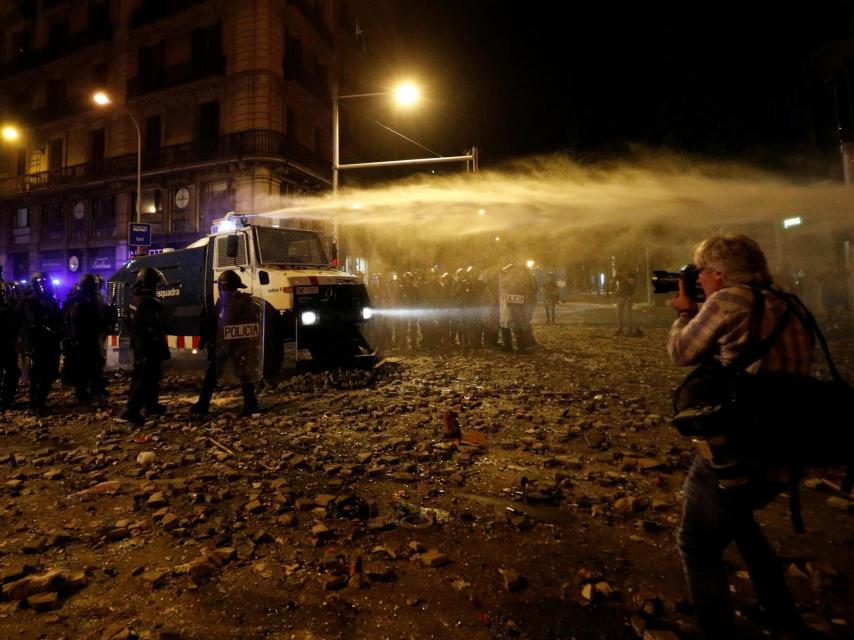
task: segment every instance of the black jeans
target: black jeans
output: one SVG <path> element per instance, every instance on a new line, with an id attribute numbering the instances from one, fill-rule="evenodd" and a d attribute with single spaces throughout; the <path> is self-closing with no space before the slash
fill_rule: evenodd
<path id="1" fill-rule="evenodd" d="M 731 638 L 737 635 L 723 555 L 730 543 L 735 542 L 746 564 L 760 603 L 771 619 L 782 627 L 795 628 L 799 626 L 800 618 L 777 558 L 754 518 L 753 509 L 761 508 L 777 495 L 779 488 L 763 481 L 731 489 L 720 489 L 715 472 L 706 460 L 697 455 L 690 469 L 684 487 L 683 515 L 678 537 L 678 543 L 699 626 L 708 638 Z"/>

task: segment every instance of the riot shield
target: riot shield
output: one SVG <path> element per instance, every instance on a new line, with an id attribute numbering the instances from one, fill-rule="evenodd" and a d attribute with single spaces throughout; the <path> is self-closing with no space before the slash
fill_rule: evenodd
<path id="1" fill-rule="evenodd" d="M 216 353 L 220 384 L 224 386 L 262 381 L 264 372 L 264 349 L 266 330 L 266 325 L 263 300 L 238 292 L 222 297 L 218 319 Z"/>

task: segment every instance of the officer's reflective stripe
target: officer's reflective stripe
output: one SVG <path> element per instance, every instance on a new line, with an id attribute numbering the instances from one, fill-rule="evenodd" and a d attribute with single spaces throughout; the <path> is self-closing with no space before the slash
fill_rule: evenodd
<path id="1" fill-rule="evenodd" d="M 255 338 L 260 336 L 260 323 L 245 323 L 247 324 L 225 325 L 223 328 L 223 338 L 226 340 L 231 340 L 251 338 Z"/>

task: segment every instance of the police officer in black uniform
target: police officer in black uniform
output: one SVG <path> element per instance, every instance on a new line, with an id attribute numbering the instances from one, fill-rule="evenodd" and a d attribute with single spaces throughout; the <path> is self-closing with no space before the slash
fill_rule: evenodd
<path id="1" fill-rule="evenodd" d="M 62 309 L 65 327 L 65 336 L 66 354 L 65 367 L 71 369 L 68 379 L 74 384 L 76 396 L 79 402 L 86 403 L 102 389 L 100 341 L 101 334 L 105 332 L 104 319 L 99 306 L 99 280 L 94 274 L 84 274 L 66 300 Z"/>
<path id="2" fill-rule="evenodd" d="M 30 360 L 29 379 L 29 403 L 31 411 L 38 416 L 48 415 L 47 398 L 52 384 L 58 375 L 61 350 L 61 340 L 62 322 L 60 309 L 55 299 L 53 283 L 48 273 L 36 272 L 30 279 L 30 293 L 19 304 L 17 314 L 20 322 L 25 351 Z"/>
<path id="3" fill-rule="evenodd" d="M 243 406 L 240 416 L 246 417 L 260 410 L 255 391 L 253 376 L 253 365 L 260 367 L 260 352 L 252 350 L 259 345 L 264 336 L 260 336 L 251 344 L 244 340 L 222 340 L 224 327 L 229 324 L 250 324 L 257 321 L 258 317 L 250 296 L 237 290 L 246 287 L 242 282 L 239 275 L 233 270 L 223 271 L 218 278 L 219 296 L 212 313 L 201 315 L 202 332 L 201 339 L 207 349 L 208 365 L 198 400 L 191 408 L 191 413 L 200 416 L 207 415 L 218 377 L 227 361 L 232 359 L 232 364 L 240 382 L 243 395 Z M 250 360 L 258 356 L 255 362 L 240 362 L 244 358 Z M 248 348 L 248 353 L 240 350 Z"/>
<path id="4" fill-rule="evenodd" d="M 141 411 L 144 407 L 149 416 L 164 413 L 167 408 L 159 403 L 159 385 L 161 377 L 161 363 L 171 358 L 167 343 L 162 321 L 162 304 L 157 298 L 155 292 L 158 284 L 166 284 L 165 276 L 158 269 L 151 267 L 143 267 L 138 273 L 136 282 L 133 286 L 133 293 L 126 315 L 126 322 L 134 355 L 134 363 L 127 407 L 120 418 L 141 427 L 145 423 Z"/>
<path id="5" fill-rule="evenodd" d="M 0 280 L 0 373 L 2 373 L 2 384 L 0 384 L 0 411 L 10 408 L 13 404 L 21 372 L 18 366 L 17 348 L 17 342 L 19 330 L 19 321 L 15 312 L 14 299 L 14 291 L 4 282 Z"/>

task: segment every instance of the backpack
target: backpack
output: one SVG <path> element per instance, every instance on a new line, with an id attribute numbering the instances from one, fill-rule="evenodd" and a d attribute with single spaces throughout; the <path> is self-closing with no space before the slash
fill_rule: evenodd
<path id="1" fill-rule="evenodd" d="M 854 403 L 854 391 L 840 375 L 831 357 L 824 337 L 813 316 L 795 295 L 772 289 L 764 289 L 786 302 L 786 310 L 769 336 L 760 342 L 755 340 L 764 307 L 764 297 L 758 287 L 753 287 L 754 309 L 750 346 L 732 366 L 725 367 L 715 362 L 701 364 L 689 374 L 674 394 L 675 415 L 672 421 L 681 434 L 704 441 L 709 447 L 712 466 L 723 488 L 740 485 L 753 474 L 765 471 L 770 467 L 786 467 L 789 471 L 790 514 L 795 528 L 800 534 L 804 529 L 800 506 L 799 485 L 805 467 L 847 467 L 842 490 L 848 494 L 854 485 L 854 430 L 848 422 Z M 746 368 L 767 354 L 792 318 L 796 316 L 822 347 L 833 380 L 826 381 L 810 376 L 780 372 L 747 373 Z"/>

